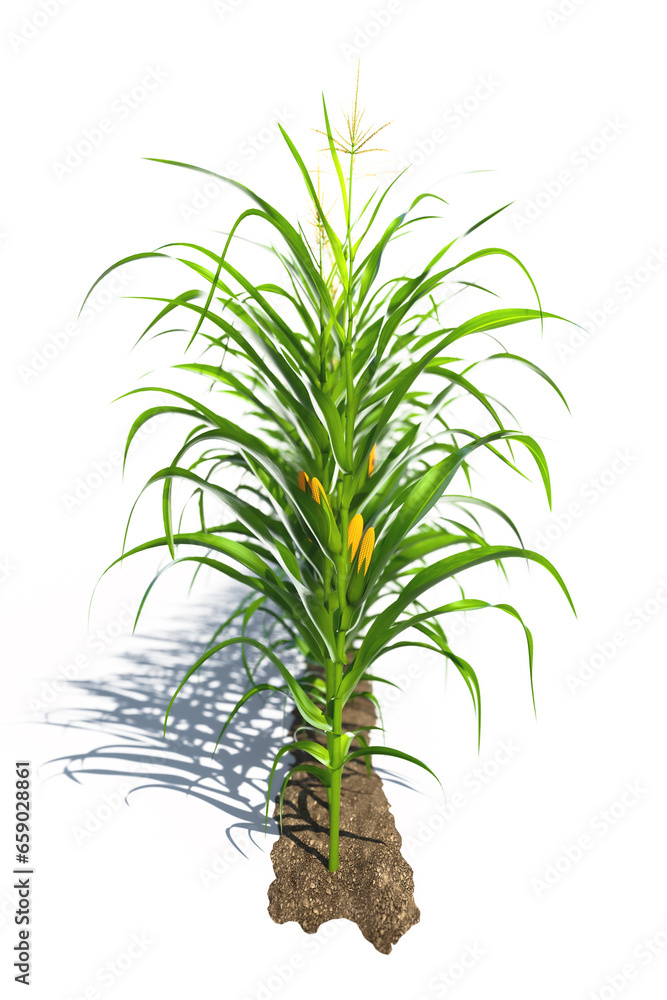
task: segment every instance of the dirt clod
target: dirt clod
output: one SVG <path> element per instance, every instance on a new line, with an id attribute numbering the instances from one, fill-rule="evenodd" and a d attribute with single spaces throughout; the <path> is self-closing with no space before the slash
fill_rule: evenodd
<path id="1" fill-rule="evenodd" d="M 277 924 L 295 920 L 308 933 L 315 933 L 321 924 L 331 919 L 346 918 L 356 923 L 364 936 L 378 951 L 387 954 L 404 933 L 421 918 L 414 900 L 413 871 L 400 853 L 401 841 L 380 778 L 372 767 L 368 777 L 364 761 L 358 759 L 347 765 L 343 774 L 340 817 L 340 868 L 335 872 L 328 872 L 328 835 L 329 817 L 326 790 L 315 777 L 304 773 L 295 774 L 286 788 L 283 809 L 283 831 L 270 853 L 276 878 L 268 890 L 270 915 Z M 346 729 L 375 725 L 375 708 L 367 698 L 358 698 L 345 705 L 343 720 Z M 368 690 L 370 685 L 362 685 L 358 691 Z"/>

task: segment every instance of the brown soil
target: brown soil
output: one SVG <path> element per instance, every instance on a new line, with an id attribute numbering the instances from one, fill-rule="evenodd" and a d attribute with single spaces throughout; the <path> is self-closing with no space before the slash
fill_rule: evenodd
<path id="1" fill-rule="evenodd" d="M 315 933 L 321 924 L 331 919 L 346 918 L 356 923 L 364 936 L 378 951 L 387 954 L 404 933 L 421 918 L 414 900 L 413 872 L 400 853 L 401 842 L 380 778 L 372 767 L 369 777 L 362 759 L 351 762 L 344 770 L 341 795 L 339 869 L 334 873 L 327 871 L 329 819 L 326 790 L 316 778 L 304 773 L 297 773 L 287 785 L 283 807 L 283 831 L 270 853 L 276 878 L 269 888 L 269 914 L 276 923 L 295 921 L 308 933 Z M 343 724 L 347 730 L 376 725 L 375 707 L 368 698 L 357 698 L 348 702 L 343 712 Z M 370 685 L 364 682 L 357 690 L 370 690 Z"/>

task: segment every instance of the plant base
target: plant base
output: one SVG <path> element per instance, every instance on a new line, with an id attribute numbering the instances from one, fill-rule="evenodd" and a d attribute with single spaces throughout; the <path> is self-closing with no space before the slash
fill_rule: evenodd
<path id="1" fill-rule="evenodd" d="M 340 822 L 340 868 L 335 872 L 328 872 L 328 809 L 326 791 L 316 778 L 304 773 L 295 775 L 286 789 L 283 811 L 283 832 L 270 853 L 276 878 L 269 888 L 269 914 L 276 923 L 295 921 L 308 933 L 315 933 L 321 924 L 332 919 L 345 918 L 356 923 L 364 936 L 378 951 L 387 954 L 404 933 L 421 918 L 414 900 L 413 871 L 400 853 L 401 841 L 379 777 L 373 769 L 368 777 L 363 761 L 357 760 L 346 767 L 342 782 Z M 343 723 L 347 729 L 375 725 L 375 710 L 370 700 L 359 698 L 346 705 Z"/>

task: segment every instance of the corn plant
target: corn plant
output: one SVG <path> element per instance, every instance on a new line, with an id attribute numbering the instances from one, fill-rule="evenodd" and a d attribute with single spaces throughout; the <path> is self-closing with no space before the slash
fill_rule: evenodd
<path id="1" fill-rule="evenodd" d="M 498 213 L 494 212 L 445 245 L 411 275 L 385 276 L 383 266 L 391 243 L 436 216 L 417 213 L 443 198 L 422 193 L 399 215 L 382 224 L 386 201 L 398 178 L 360 201 L 358 157 L 369 150 L 377 130 L 365 127 L 356 100 L 344 130 L 333 129 L 323 102 L 323 133 L 341 221 L 336 228 L 323 207 L 318 173 L 310 173 L 289 135 L 280 129 L 314 211 L 311 230 L 288 218 L 238 180 L 212 174 L 250 199 L 217 250 L 183 241 L 124 258 L 112 267 L 145 258 L 176 258 L 204 285 L 171 297 L 149 296 L 160 308 L 142 335 L 161 333 L 158 325 L 175 313 L 190 318 L 187 346 L 200 345 L 198 360 L 175 365 L 204 381 L 207 403 L 169 387 L 143 386 L 125 394 L 160 393 L 167 399 L 142 411 L 129 430 L 125 455 L 141 426 L 162 413 L 186 418 L 191 424 L 171 464 L 152 474 L 145 487 L 161 483 L 163 534 L 123 552 L 117 561 L 147 550 L 166 549 L 171 557 L 149 584 L 139 611 L 160 574 L 171 565 L 190 563 L 195 574 L 205 566 L 246 587 L 247 596 L 231 618 L 221 624 L 204 654 L 187 670 L 166 711 L 165 728 L 177 694 L 206 660 L 239 643 L 249 685 L 223 725 L 215 748 L 238 711 L 259 692 L 277 692 L 292 701 L 304 723 L 275 755 L 267 796 L 267 816 L 276 765 L 288 751 L 300 751 L 304 758 L 285 775 L 280 795 L 280 819 L 286 784 L 297 770 L 316 776 L 326 789 L 329 806 L 329 870 L 339 867 L 339 814 L 343 768 L 352 760 L 378 755 L 398 757 L 434 772 L 418 758 L 342 728 L 343 707 L 352 697 L 374 697 L 360 681 L 382 682 L 375 665 L 384 654 L 403 647 L 423 647 L 439 654 L 460 673 L 472 697 L 480 739 L 481 690 L 474 669 L 451 645 L 446 632 L 447 615 L 496 607 L 518 621 L 525 632 L 532 692 L 533 641 L 516 608 L 466 596 L 459 577 L 474 566 L 517 558 L 540 564 L 554 577 L 572 604 L 561 575 L 543 555 L 525 548 L 511 516 L 488 501 L 453 489 L 458 473 L 471 491 L 472 454 L 483 449 L 518 473 L 514 450 L 524 448 L 535 464 L 550 503 L 550 476 L 543 450 L 533 437 L 504 425 L 510 411 L 472 381 L 478 364 L 453 355 L 469 337 L 490 337 L 495 349 L 484 361 L 524 364 L 561 395 L 551 378 L 527 359 L 500 349 L 492 331 L 553 316 L 543 310 L 532 278 L 515 254 L 497 247 L 459 253 L 460 241 Z M 446 326 L 444 301 L 455 291 L 483 288 L 463 277 L 467 265 L 494 254 L 509 258 L 525 275 L 535 297 L 535 308 L 495 308 Z M 254 283 L 232 261 L 242 227 L 251 220 L 269 233 L 263 248 L 285 280 Z M 471 395 L 492 418 L 494 429 L 484 435 L 456 425 L 450 416 L 457 397 Z M 186 531 L 173 515 L 173 481 L 185 481 L 196 506 L 196 528 Z M 509 525 L 519 544 L 491 544 L 474 510 L 482 509 Z M 252 647 L 276 668 L 276 683 L 257 683 L 245 652 Z M 246 632 L 258 615 L 283 626 L 285 639 L 265 642 Z M 434 587 L 451 579 L 458 587 L 458 597 L 441 605 L 428 599 Z M 307 664 L 303 674 L 286 668 L 283 648 L 298 650 Z M 229 416 L 229 394 L 239 400 L 243 415 L 237 422 Z M 238 635 L 217 641 L 224 627 L 239 621 Z M 188 163 L 158 161 L 198 171 Z"/>

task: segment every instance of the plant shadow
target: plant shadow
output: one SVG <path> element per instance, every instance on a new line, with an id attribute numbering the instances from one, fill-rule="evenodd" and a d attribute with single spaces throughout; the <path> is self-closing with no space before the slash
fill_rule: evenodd
<path id="1" fill-rule="evenodd" d="M 67 683 L 67 702 L 45 713 L 42 722 L 66 729 L 105 733 L 105 742 L 81 753 L 73 753 L 51 759 L 44 766 L 78 783 L 95 774 L 135 780 L 126 798 L 148 789 L 161 788 L 196 798 L 222 811 L 227 819 L 227 839 L 242 854 L 237 834 L 243 830 L 257 847 L 253 834 L 264 834 L 267 781 L 276 751 L 285 743 L 293 712 L 280 693 L 264 692 L 249 699 L 233 719 L 213 755 L 220 731 L 234 706 L 250 686 L 241 644 L 226 647 L 204 663 L 178 694 L 170 713 L 166 738 L 163 733 L 164 716 L 171 699 L 186 672 L 207 649 L 217 626 L 237 608 L 243 592 L 231 590 L 219 597 L 188 604 L 180 616 L 172 616 L 162 635 L 137 633 L 131 640 L 131 651 L 119 654 L 120 668 L 97 679 L 78 679 Z M 276 669 L 255 649 L 246 645 L 246 658 L 256 683 L 276 682 Z M 300 672 L 299 655 L 286 648 L 278 653 L 292 672 Z M 273 794 L 278 791 L 289 766 L 286 754 L 279 763 L 274 778 Z M 257 620 L 251 619 L 245 635 L 270 643 Z M 270 809 L 268 827 L 270 834 L 278 831 Z M 242 631 L 233 625 L 217 641 Z"/>
<path id="2" fill-rule="evenodd" d="M 53 758 L 42 765 L 52 770 L 48 778 L 63 776 L 78 783 L 98 775 L 134 780 L 128 796 L 158 788 L 196 798 L 220 810 L 225 815 L 227 840 L 246 857 L 240 842 L 244 837 L 264 850 L 266 786 L 276 752 L 287 741 L 294 722 L 293 710 L 280 693 L 264 692 L 253 697 L 238 711 L 213 754 L 221 728 L 235 705 L 250 686 L 241 644 L 229 646 L 213 655 L 182 688 L 173 704 L 165 737 L 162 730 L 167 706 L 187 671 L 207 649 L 216 629 L 238 606 L 244 592 L 232 588 L 221 595 L 186 604 L 181 612 L 171 616 L 161 635 L 137 633 L 130 641 L 130 650 L 114 656 L 119 668 L 97 679 L 82 678 L 68 682 L 66 703 L 45 712 L 42 722 L 68 730 L 105 734 L 105 741 L 90 749 Z M 247 661 L 256 683 L 276 683 L 276 668 L 255 649 L 246 645 Z M 298 676 L 306 664 L 292 649 L 279 647 L 279 655 L 287 667 Z M 251 618 L 245 635 L 267 643 L 281 637 L 276 630 L 269 639 L 259 623 L 262 616 Z M 272 790 L 274 803 L 292 761 L 284 754 L 276 769 Z M 411 787 L 410 783 L 381 769 L 382 779 Z M 279 827 L 270 807 L 267 830 L 276 835 Z M 233 624 L 217 641 L 240 633 L 240 625 Z M 253 835 L 262 834 L 259 844 Z"/>

